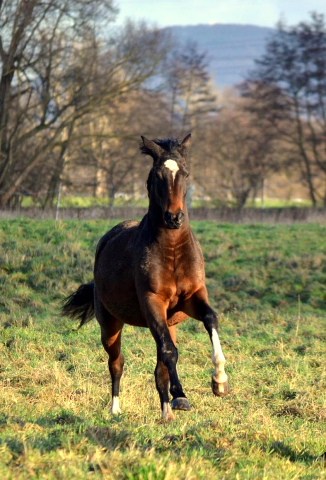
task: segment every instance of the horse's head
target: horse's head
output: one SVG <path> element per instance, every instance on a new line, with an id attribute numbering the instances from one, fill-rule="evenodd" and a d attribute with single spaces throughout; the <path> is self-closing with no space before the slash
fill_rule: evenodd
<path id="1" fill-rule="evenodd" d="M 188 149 L 191 143 L 191 135 L 189 134 L 181 143 L 177 140 L 171 138 L 164 140 L 149 140 L 142 136 L 141 152 L 151 156 L 154 162 L 147 181 L 148 194 L 150 199 L 150 207 L 154 207 L 156 211 L 159 210 L 162 222 L 165 227 L 169 229 L 179 229 L 185 221 L 185 215 L 186 203 L 185 199 L 187 188 L 187 182 L 188 172 L 186 166 L 186 160 Z"/>

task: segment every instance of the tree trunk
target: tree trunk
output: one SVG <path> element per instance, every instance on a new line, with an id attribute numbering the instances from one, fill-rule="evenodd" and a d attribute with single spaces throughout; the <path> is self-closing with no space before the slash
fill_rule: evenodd
<path id="1" fill-rule="evenodd" d="M 241 211 L 246 203 L 247 200 L 251 190 L 251 187 L 249 187 L 248 189 L 242 190 L 235 194 L 236 202 L 236 206 L 239 211 Z"/>
<path id="2" fill-rule="evenodd" d="M 30 22 L 37 2 L 34 0 L 27 2 L 20 2 L 15 14 L 14 27 L 10 43 L 9 50 L 6 52 L 3 47 L 2 39 L 0 34 L 0 51 L 2 63 L 2 70 L 0 84 L 0 166 L 3 178 L 3 172 L 6 168 L 10 159 L 6 135 L 8 120 L 8 113 L 10 96 L 12 83 L 16 69 L 16 66 L 23 55 L 23 50 L 17 55 L 21 41 L 23 37 L 26 27 Z"/>
<path id="3" fill-rule="evenodd" d="M 113 182 L 111 181 L 109 185 L 109 206 L 111 215 L 113 214 L 113 210 L 115 198 L 115 186 Z"/>
<path id="4" fill-rule="evenodd" d="M 61 147 L 58 159 L 57 167 L 52 177 L 48 188 L 48 192 L 42 209 L 52 208 L 54 199 L 57 195 L 58 189 L 61 181 L 61 177 L 64 169 L 65 164 L 65 160 L 66 154 L 72 134 L 74 129 L 75 123 L 73 120 L 67 129 L 67 132 L 64 131 L 63 134 L 65 140 Z"/>
<path id="5" fill-rule="evenodd" d="M 304 136 L 301 116 L 297 99 L 295 97 L 295 114 L 297 130 L 298 138 L 298 146 L 299 152 L 303 161 L 305 169 L 305 179 L 308 185 L 309 190 L 309 194 L 314 208 L 315 208 L 317 203 L 315 195 L 315 189 L 313 183 L 313 179 L 311 169 L 311 164 L 310 159 L 306 151 L 304 144 Z"/>

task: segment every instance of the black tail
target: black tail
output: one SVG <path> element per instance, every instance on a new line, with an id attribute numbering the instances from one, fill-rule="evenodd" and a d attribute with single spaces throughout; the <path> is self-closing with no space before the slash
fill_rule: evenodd
<path id="1" fill-rule="evenodd" d="M 79 328 L 91 320 L 94 316 L 94 281 L 86 284 L 82 284 L 74 293 L 64 299 L 61 311 L 63 315 L 71 318 L 75 318 L 80 320 Z"/>

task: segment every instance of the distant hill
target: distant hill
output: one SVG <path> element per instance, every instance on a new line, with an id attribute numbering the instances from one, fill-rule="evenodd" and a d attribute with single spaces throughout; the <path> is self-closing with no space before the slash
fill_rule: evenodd
<path id="1" fill-rule="evenodd" d="M 176 39 L 184 43 L 190 40 L 196 42 L 200 48 L 207 51 L 210 62 L 210 68 L 211 74 L 216 84 L 220 87 L 230 87 L 242 81 L 248 71 L 254 67 L 254 60 L 260 57 L 264 52 L 266 41 L 275 30 L 270 28 L 251 25 L 229 24 L 215 24 L 211 25 L 205 24 L 204 25 L 186 26 L 173 26 L 166 29 L 171 32 Z"/>

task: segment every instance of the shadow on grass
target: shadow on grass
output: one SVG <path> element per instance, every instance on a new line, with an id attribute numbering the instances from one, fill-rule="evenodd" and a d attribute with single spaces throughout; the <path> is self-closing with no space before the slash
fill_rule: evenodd
<path id="1" fill-rule="evenodd" d="M 293 462 L 302 462 L 307 464 L 311 464 L 316 461 L 318 457 L 311 455 L 308 451 L 304 449 L 300 451 L 296 451 L 290 447 L 279 441 L 275 441 L 270 444 L 264 448 L 269 454 L 276 455 L 287 459 Z"/>
<path id="2" fill-rule="evenodd" d="M 10 438 L 0 442 L 0 446 L 6 445 L 10 451 L 12 455 L 12 457 L 14 461 L 24 454 L 24 447 L 23 442 L 13 438 Z"/>
<path id="3" fill-rule="evenodd" d="M 118 429 L 116 424 L 111 426 L 91 427 L 87 428 L 86 433 L 91 442 L 109 451 L 119 449 L 121 452 L 135 448 L 144 452 L 154 450 L 156 454 L 160 454 L 168 452 L 170 456 L 174 457 L 177 462 L 181 454 L 191 457 L 195 451 L 200 457 L 210 461 L 212 463 L 218 463 L 227 452 L 225 448 L 217 448 L 214 438 L 210 440 L 203 438 L 197 427 L 191 428 L 181 434 L 166 434 L 159 438 L 151 438 L 147 435 L 142 438 L 136 436 L 134 430 L 122 429 Z"/>
<path id="4" fill-rule="evenodd" d="M 150 446 L 146 442 L 136 441 L 132 431 L 127 430 L 116 424 L 116 420 L 111 426 L 97 426 L 91 425 L 84 419 L 73 414 L 67 411 L 62 410 L 55 415 L 51 415 L 40 417 L 35 421 L 31 421 L 27 422 L 17 417 L 0 417 L 0 425 L 7 425 L 11 423 L 24 427 L 28 423 L 33 423 L 38 426 L 42 427 L 42 432 L 36 432 L 27 439 L 25 441 L 29 448 L 35 449 L 43 453 L 54 451 L 65 446 L 66 437 L 70 437 L 72 442 L 77 439 L 87 437 L 91 443 L 99 445 L 110 452 L 118 448 L 122 450 L 128 450 L 134 446 L 136 446 L 141 449 L 146 449 Z M 8 436 L 0 440 L 0 445 L 6 445 L 9 449 L 14 460 L 24 455 L 26 446 L 19 436 L 9 434 Z"/>
<path id="5" fill-rule="evenodd" d="M 39 417 L 41 418 L 37 419 L 35 423 L 43 427 L 49 427 L 57 425 L 75 425 L 79 424 L 79 425 L 84 423 L 84 420 L 80 417 L 74 415 L 68 412 L 64 411 L 62 411 L 59 415 L 53 416 Z"/>
<path id="6" fill-rule="evenodd" d="M 201 457 L 216 465 L 223 457 L 228 456 L 229 447 L 232 451 L 232 441 L 224 441 L 222 445 L 217 444 L 213 426 L 209 434 L 209 424 L 189 428 L 181 433 L 176 434 L 163 430 L 159 436 L 152 435 L 148 432 L 144 435 L 136 430 L 131 426 L 126 428 L 119 420 L 113 420 L 107 425 L 94 425 L 68 411 L 62 410 L 55 415 L 40 417 L 34 423 L 42 427 L 43 431 L 34 434 L 25 440 L 29 448 L 35 449 L 43 453 L 54 451 L 64 447 L 68 436 L 72 443 L 86 437 L 90 443 L 97 445 L 109 452 L 118 449 L 123 452 L 135 449 L 139 450 L 146 454 L 147 451 L 153 450 L 158 454 L 168 452 L 176 459 L 182 454 L 190 457 L 195 451 Z M 305 449 L 297 450 L 280 441 L 275 441 L 271 443 L 260 444 L 260 448 L 269 455 L 275 455 L 290 461 L 302 463 L 309 465 L 320 459 Z M 8 446 L 14 461 L 23 456 L 26 446 L 20 437 L 8 435 L 0 444 Z M 16 417 L 8 418 L 2 417 L 2 424 L 15 423 L 23 427 L 26 422 Z M 90 464 L 90 471 L 98 470 L 96 465 Z"/>
<path id="7" fill-rule="evenodd" d="M 25 445 L 20 439 L 14 438 L 8 438 L 0 442 L 0 446 L 2 445 L 6 445 L 10 451 L 12 455 L 14 461 L 25 454 L 26 444 L 28 444 L 28 448 L 36 449 L 42 454 L 56 450 L 62 447 L 62 431 L 58 430 L 54 430 L 46 434 L 38 435 L 33 438 L 28 440 Z"/>
<path id="8" fill-rule="evenodd" d="M 52 416 L 41 417 L 34 422 L 23 420 L 18 417 L 0 417 L 0 425 L 16 424 L 22 428 L 26 425 L 33 423 L 40 426 L 43 430 L 42 433 L 38 433 L 34 434 L 25 440 L 25 444 L 21 439 L 10 434 L 6 437 L 0 440 L 0 445 L 6 445 L 11 452 L 13 460 L 16 460 L 25 453 L 26 445 L 30 448 L 38 450 L 42 453 L 50 452 L 61 448 L 64 443 L 67 430 L 67 425 L 69 430 L 73 431 L 75 426 L 81 425 L 84 421 L 79 417 L 74 416 L 68 412 L 62 411 L 58 415 L 51 417 Z"/>
<path id="9" fill-rule="evenodd" d="M 86 429 L 86 435 L 92 443 L 94 443 L 108 450 L 114 450 L 118 448 L 123 451 L 130 448 L 138 443 L 133 437 L 130 431 L 124 429 L 116 430 L 110 426 L 103 426 L 99 427 L 91 426 Z"/>

